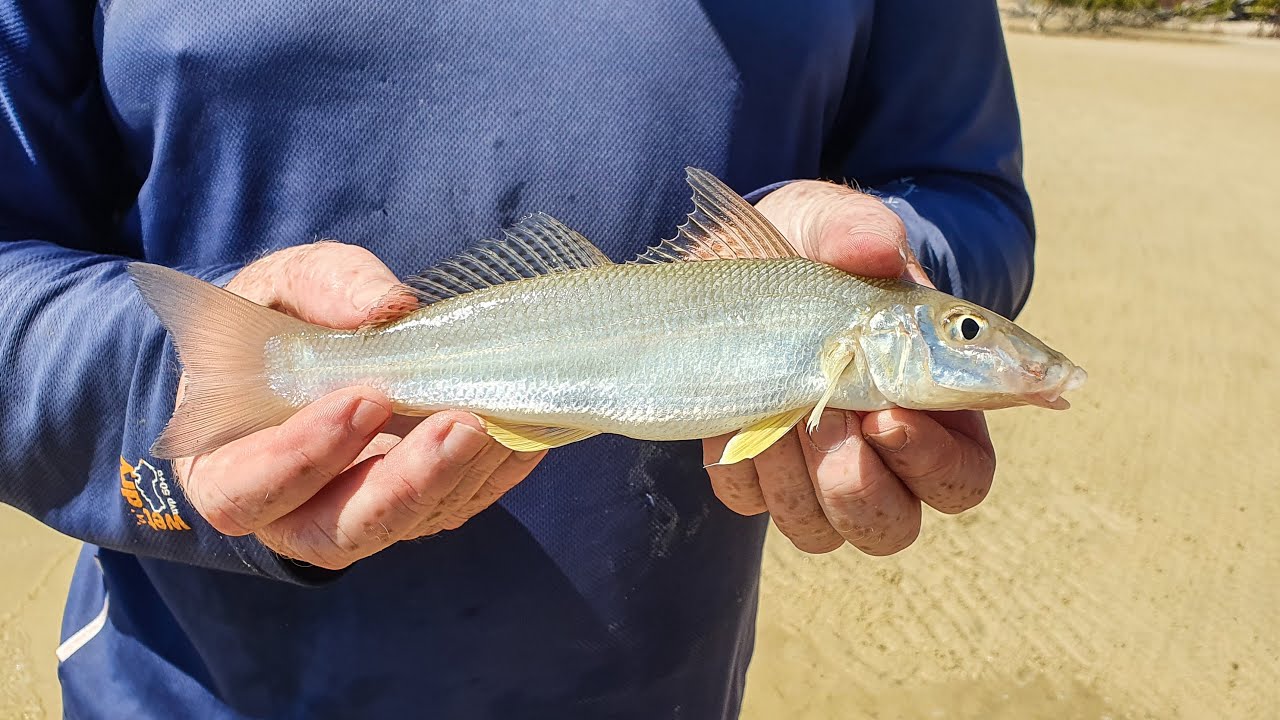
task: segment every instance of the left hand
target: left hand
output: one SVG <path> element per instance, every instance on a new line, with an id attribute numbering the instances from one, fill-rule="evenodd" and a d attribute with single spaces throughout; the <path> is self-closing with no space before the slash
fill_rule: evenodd
<path id="1" fill-rule="evenodd" d="M 981 411 L 926 412 L 895 408 L 864 413 L 827 409 L 814 433 L 808 434 L 803 423 L 754 459 L 732 465 L 707 468 L 715 493 L 727 507 L 746 516 L 768 511 L 779 529 L 802 551 L 825 554 L 848 542 L 870 555 L 889 555 L 908 547 L 920 533 L 921 501 L 946 514 L 958 513 L 976 506 L 989 493 L 995 470 L 995 453 Z M 767 195 L 757 206 L 802 255 L 855 274 L 879 277 L 906 276 L 915 282 L 933 286 L 907 245 L 905 229 L 899 217 L 878 199 L 841 185 L 817 181 L 798 181 Z M 718 461 L 731 434 L 704 440 L 704 463 Z"/>

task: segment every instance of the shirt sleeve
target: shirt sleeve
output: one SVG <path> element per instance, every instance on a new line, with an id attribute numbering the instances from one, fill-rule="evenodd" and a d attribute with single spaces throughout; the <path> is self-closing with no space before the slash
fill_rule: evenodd
<path id="1" fill-rule="evenodd" d="M 1023 182 L 1020 120 L 997 5 L 991 0 L 882 0 L 876 2 L 865 55 L 852 61 L 850 83 L 822 162 L 823 176 L 843 178 L 881 197 L 906 225 L 909 243 L 938 287 L 1013 318 L 1027 300 L 1033 276 L 1034 226 L 1031 204 Z"/>
<path id="2" fill-rule="evenodd" d="M 19 2 L 0 2 L 0 275 L 0 500 L 71 536 L 111 549 L 208 567 L 307 583 L 313 574 L 274 555 L 253 538 L 229 538 L 213 530 L 184 499 L 168 464 L 147 457 L 147 451 L 172 411 L 178 375 L 175 356 L 166 332 L 143 302 L 124 270 L 129 258 L 144 254 L 115 231 L 139 186 L 123 159 L 121 144 L 102 98 L 93 38 L 93 3 Z M 231 266 L 178 268 L 209 281 L 223 282 L 237 270 Z"/>

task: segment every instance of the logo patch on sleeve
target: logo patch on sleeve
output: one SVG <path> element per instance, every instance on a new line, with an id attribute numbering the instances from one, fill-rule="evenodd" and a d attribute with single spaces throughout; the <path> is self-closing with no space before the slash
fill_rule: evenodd
<path id="1" fill-rule="evenodd" d="M 177 503 L 173 496 L 169 482 L 163 471 L 140 457 L 135 467 L 120 456 L 120 492 L 139 526 L 146 526 L 155 531 L 190 531 L 190 527 L 180 515 Z"/>

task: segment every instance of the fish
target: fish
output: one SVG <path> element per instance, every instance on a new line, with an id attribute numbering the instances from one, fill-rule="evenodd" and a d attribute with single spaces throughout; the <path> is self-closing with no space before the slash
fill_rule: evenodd
<path id="1" fill-rule="evenodd" d="M 421 417 L 445 410 L 465 410 L 479 417 L 494 440 L 516 451 L 541 451 L 609 433 L 643 441 L 687 441 L 734 433 L 717 464 L 730 465 L 755 457 L 804 420 L 811 430 L 825 408 L 865 412 L 896 407 L 924 410 L 988 410 L 1027 405 L 1059 410 L 1070 406 L 1063 395 L 1084 385 L 1086 371 L 1011 321 L 986 308 L 909 280 L 863 277 L 802 257 L 760 212 L 711 173 L 686 167 L 694 208 L 672 238 L 661 240 L 630 261 L 616 264 L 582 235 L 545 213 L 535 213 L 399 285 L 387 298 L 411 301 L 407 315 L 348 331 L 318 326 L 251 302 L 212 284 L 159 265 L 135 262 L 127 268 L 142 297 L 172 337 L 186 377 L 186 391 L 150 452 L 164 460 L 202 454 L 256 431 L 281 423 L 311 402 L 342 388 L 367 385 L 386 394 L 396 414 Z"/>

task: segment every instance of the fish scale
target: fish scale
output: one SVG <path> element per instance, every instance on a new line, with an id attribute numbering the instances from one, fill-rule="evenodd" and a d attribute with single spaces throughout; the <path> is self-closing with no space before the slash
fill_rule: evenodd
<path id="1" fill-rule="evenodd" d="M 678 265 L 614 265 L 494 287 L 440 302 L 375 334 L 304 334 L 279 338 L 267 357 L 276 392 L 310 402 L 338 388 L 367 383 L 385 392 L 402 414 L 422 414 L 445 409 L 464 409 L 489 417 L 574 427 L 587 426 L 643 439 L 668 440 L 727 433 L 787 408 L 815 404 L 826 386 L 817 362 L 822 342 L 845 327 L 877 289 L 830 267 L 799 258 L 779 260 L 742 260 Z"/>
<path id="2" fill-rule="evenodd" d="M 661 241 L 627 265 L 614 264 L 585 238 L 540 212 L 405 282 L 376 308 L 367 326 L 355 331 L 326 329 L 262 307 L 171 269 L 138 263 L 128 268 L 143 296 L 173 336 L 187 378 L 186 395 L 151 451 L 161 459 L 195 455 L 286 420 L 301 408 L 333 391 L 363 384 L 383 391 L 400 414 L 423 415 L 442 410 L 466 410 L 481 415 L 490 434 L 512 450 L 532 451 L 558 447 L 604 432 L 645 440 L 691 440 L 735 432 L 719 462 L 729 464 L 756 456 L 808 415 L 811 425 L 825 408 L 872 410 L 895 406 L 931 410 L 986 409 L 1026 404 L 1063 409 L 1061 393 L 1083 384 L 1085 372 L 1008 320 L 962 300 L 904 280 L 860 277 L 798 256 L 786 239 L 748 203 L 706 172 L 687 170 L 696 208 L 673 240 Z"/>

